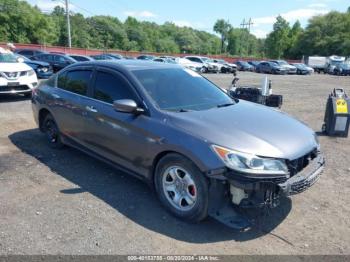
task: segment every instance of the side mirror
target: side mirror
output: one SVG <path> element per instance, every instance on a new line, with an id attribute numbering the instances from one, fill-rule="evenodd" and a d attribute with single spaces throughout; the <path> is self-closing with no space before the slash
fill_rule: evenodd
<path id="1" fill-rule="evenodd" d="M 140 114 L 144 112 L 144 109 L 138 107 L 138 106 L 134 100 L 128 99 L 120 99 L 122 100 L 117 100 L 113 102 L 113 106 L 116 111 L 121 112 L 127 113 Z"/>

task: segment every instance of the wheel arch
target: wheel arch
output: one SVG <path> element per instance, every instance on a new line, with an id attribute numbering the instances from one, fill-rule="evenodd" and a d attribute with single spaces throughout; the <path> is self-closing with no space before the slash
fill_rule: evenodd
<path id="1" fill-rule="evenodd" d="M 170 154 L 176 154 L 181 156 L 187 159 L 193 163 L 197 168 L 203 172 L 203 168 L 199 161 L 192 158 L 187 155 L 184 154 L 175 150 L 164 150 L 166 151 L 159 152 L 153 160 L 149 175 L 150 181 L 152 184 L 153 186 L 154 184 L 154 179 L 156 168 L 160 160 L 166 156 Z"/>

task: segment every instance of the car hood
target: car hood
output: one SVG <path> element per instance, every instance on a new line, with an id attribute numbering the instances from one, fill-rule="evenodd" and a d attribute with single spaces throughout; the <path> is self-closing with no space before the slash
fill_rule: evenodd
<path id="1" fill-rule="evenodd" d="M 197 111 L 178 113 L 173 112 L 169 114 L 170 122 L 175 126 L 190 134 L 201 138 L 209 144 L 214 144 L 238 151 L 262 156 L 287 159 L 292 160 L 298 158 L 309 152 L 317 147 L 316 137 L 315 132 L 299 121 L 282 112 L 263 106 L 240 100 L 237 104 L 231 106 L 203 111 Z"/>
<path id="2" fill-rule="evenodd" d="M 28 66 L 28 65 L 24 63 L 19 63 L 19 62 L 17 63 L 0 63 L 0 72 L 10 72 L 27 71 L 32 69 L 32 68 Z"/>

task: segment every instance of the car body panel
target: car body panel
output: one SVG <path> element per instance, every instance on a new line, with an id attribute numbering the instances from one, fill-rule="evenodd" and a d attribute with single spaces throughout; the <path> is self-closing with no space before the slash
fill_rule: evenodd
<path id="1" fill-rule="evenodd" d="M 133 114 L 116 112 L 111 104 L 101 102 L 90 97 L 81 97 L 55 87 L 49 87 L 44 84 L 38 88 L 37 96 L 33 98 L 33 104 L 36 121 L 38 122 L 38 112 L 43 108 L 47 108 L 57 120 L 61 132 L 97 154 L 145 178 L 151 178 L 155 162 L 158 156 L 166 152 L 176 152 L 185 156 L 194 162 L 202 172 L 206 173 L 219 169 L 225 168 L 225 164 L 218 157 L 211 148 L 212 143 L 232 149 L 260 156 L 287 159 L 295 159 L 312 150 L 317 146 L 314 132 L 303 124 L 288 115 L 266 107 L 243 101 L 237 103 L 231 106 L 200 111 L 178 113 L 160 110 L 154 103 L 133 73 L 133 70 L 165 68 L 182 68 L 178 65 L 126 60 L 119 62 L 85 62 L 84 66 L 93 65 L 115 71 L 125 77 L 139 97 L 138 104 L 144 108 L 145 113 L 137 115 Z M 82 66 L 78 64 L 64 69 L 61 73 Z M 86 112 L 86 106 L 96 108 L 95 112 Z"/>

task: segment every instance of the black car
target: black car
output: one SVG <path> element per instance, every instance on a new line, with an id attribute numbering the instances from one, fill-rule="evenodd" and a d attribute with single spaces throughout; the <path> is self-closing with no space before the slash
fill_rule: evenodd
<path id="1" fill-rule="evenodd" d="M 139 60 L 154 60 L 156 57 L 152 55 L 141 55 L 136 58 Z"/>
<path id="2" fill-rule="evenodd" d="M 256 67 L 260 64 L 260 61 L 249 61 L 248 64 L 250 64 L 253 68 L 254 71 L 256 71 Z"/>
<path id="3" fill-rule="evenodd" d="M 34 61 L 24 56 L 18 54 L 14 54 L 17 59 L 22 59 L 24 63 L 28 65 L 35 71 L 38 78 L 46 79 L 50 77 L 53 73 L 52 67 L 51 67 L 49 63 L 40 61 Z"/>
<path id="4" fill-rule="evenodd" d="M 261 62 L 256 68 L 256 72 L 259 73 L 280 74 L 286 74 L 288 73 L 286 69 L 273 62 L 269 62 L 269 61 L 267 62 Z"/>
<path id="5" fill-rule="evenodd" d="M 120 61 L 98 61 L 79 63 L 69 66 L 53 76 L 33 91 L 32 106 L 34 117 L 41 131 L 45 132 L 48 143 L 52 148 L 60 148 L 65 145 L 74 147 L 147 182 L 156 191 L 161 202 L 171 213 L 180 218 L 195 222 L 201 221 L 209 215 L 235 229 L 248 229 L 251 225 L 250 220 L 245 217 L 242 208 L 257 207 L 275 207 L 280 203 L 279 198 L 300 193 L 315 183 L 323 170 L 324 160 L 315 132 L 300 122 L 278 111 L 241 100 L 234 100 L 219 87 L 197 73 L 178 65 L 145 61 L 118 60 Z"/>
<path id="6" fill-rule="evenodd" d="M 119 54 L 115 53 L 108 53 L 104 54 L 114 58 L 118 60 L 123 59 L 123 56 Z"/>
<path id="7" fill-rule="evenodd" d="M 30 58 L 31 60 L 38 61 L 43 61 L 49 63 L 52 67 L 54 72 L 58 72 L 59 71 L 67 66 L 77 62 L 76 60 L 72 58 L 67 55 L 58 54 L 54 54 L 50 53 L 48 54 L 44 53 L 46 54 L 41 54 Z"/>
<path id="8" fill-rule="evenodd" d="M 94 59 L 95 60 L 118 60 L 120 59 L 113 56 L 106 54 L 100 54 L 98 55 L 91 55 L 90 57 Z"/>
<path id="9" fill-rule="evenodd" d="M 93 61 L 94 59 L 88 56 L 82 55 L 67 55 L 70 57 L 74 59 L 79 62 Z"/>
<path id="10" fill-rule="evenodd" d="M 335 66 L 333 73 L 336 75 L 350 75 L 350 63 L 348 62 L 346 63 L 342 63 Z"/>
<path id="11" fill-rule="evenodd" d="M 252 68 L 254 67 L 247 62 L 245 61 L 238 61 L 236 62 L 237 68 L 240 71 L 253 71 L 254 68 Z"/>
<path id="12" fill-rule="evenodd" d="M 30 58 L 34 56 L 46 53 L 46 52 L 36 49 L 16 49 L 15 52 L 17 54 L 24 56 L 28 58 Z"/>

